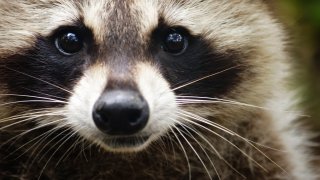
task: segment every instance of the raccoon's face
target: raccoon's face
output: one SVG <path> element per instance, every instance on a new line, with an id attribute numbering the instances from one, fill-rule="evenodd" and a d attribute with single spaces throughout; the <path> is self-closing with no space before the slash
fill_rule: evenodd
<path id="1" fill-rule="evenodd" d="M 271 19 L 264 13 L 263 6 L 258 2 L 253 3 L 245 1 L 230 2 L 211 0 L 152 1 L 148 0 L 126 1 L 99 0 L 95 1 L 53 1 L 28 1 L 23 3 L 16 1 L 4 1 L 5 7 L 1 12 L 0 29 L 1 85 L 4 93 L 11 95 L 3 100 L 18 104 L 14 112 L 22 113 L 33 111 L 31 121 L 35 120 L 39 128 L 51 125 L 58 127 L 66 127 L 72 130 L 71 136 L 79 135 L 109 151 L 122 152 L 129 152 L 142 150 L 152 142 L 172 131 L 179 125 L 196 123 L 202 117 L 213 117 L 238 118 L 237 110 L 230 111 L 231 106 L 224 105 L 231 102 L 221 98 L 228 98 L 258 105 L 262 102 L 268 92 L 268 78 L 282 55 L 276 54 L 282 46 L 277 39 L 279 35 Z"/>

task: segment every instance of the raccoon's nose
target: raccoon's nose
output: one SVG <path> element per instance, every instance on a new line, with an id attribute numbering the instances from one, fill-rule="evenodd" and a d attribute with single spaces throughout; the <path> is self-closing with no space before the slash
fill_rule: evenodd
<path id="1" fill-rule="evenodd" d="M 109 135 L 131 135 L 138 132 L 143 129 L 146 125 L 149 117 L 149 107 L 146 101 L 138 92 L 129 90 L 113 90 L 104 93 L 99 99 L 94 106 L 93 114 L 93 118 L 94 122 L 98 128 L 103 132 Z"/>

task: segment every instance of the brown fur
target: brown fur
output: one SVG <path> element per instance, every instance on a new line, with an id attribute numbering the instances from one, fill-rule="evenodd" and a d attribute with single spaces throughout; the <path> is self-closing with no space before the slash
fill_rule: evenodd
<path id="1" fill-rule="evenodd" d="M 130 81 L 140 74 L 139 65 L 146 66 L 148 59 L 139 54 L 145 50 L 153 29 L 158 26 L 159 18 L 173 26 L 179 25 L 188 28 L 191 34 L 201 36 L 220 54 L 236 54 L 236 63 L 242 70 L 233 88 L 228 90 L 221 98 L 230 99 L 239 102 L 232 104 L 214 104 L 188 105 L 180 108 L 222 125 L 236 133 L 232 135 L 216 128 L 203 124 L 195 128 L 205 136 L 206 140 L 193 133 L 186 136 L 201 158 L 201 161 L 190 146 L 178 132 L 170 132 L 140 152 L 129 154 L 110 153 L 98 145 L 77 135 L 72 136 L 73 130 L 62 129 L 53 133 L 38 145 L 36 139 L 42 134 L 51 130 L 55 125 L 43 128 L 17 138 L 12 138 L 37 126 L 35 121 L 23 123 L 4 128 L 12 122 L 0 122 L 0 160 L 0 178 L 25 179 L 104 179 L 188 179 L 190 174 L 193 179 L 234 179 L 316 179 L 317 177 L 309 165 L 310 158 L 307 149 L 308 136 L 303 129 L 294 123 L 300 116 L 291 109 L 294 105 L 293 96 L 288 92 L 286 82 L 289 75 L 288 55 L 285 51 L 285 36 L 281 27 L 271 16 L 264 4 L 260 1 L 242 0 L 229 1 L 213 0 L 196 1 L 190 0 L 142 1 L 88 1 L 30 0 L 22 2 L 17 0 L 1 0 L 0 5 L 0 54 L 1 68 L 29 50 L 34 50 L 38 36 L 50 36 L 56 28 L 80 20 L 93 31 L 93 36 L 101 54 L 112 52 L 113 57 L 125 51 L 127 57 L 136 57 L 141 61 L 131 64 L 139 72 L 131 72 L 129 77 L 122 73 Z M 3 119 L 34 109 L 18 104 L 0 107 L 0 115 Z M 85 71 L 88 75 L 94 68 L 119 80 L 117 69 L 97 69 L 103 59 L 100 55 L 98 62 Z M 6 82 L 0 82 L 1 94 L 11 94 Z M 6 103 L 14 100 L 9 96 L 2 96 L 0 102 Z M 183 149 L 174 135 L 179 136 Z M 213 133 L 202 127 L 207 127 L 220 135 Z M 102 77 L 96 76 L 98 82 L 103 82 Z M 80 81 L 76 79 L 75 86 L 80 86 Z M 0 70 L 0 76 L 7 76 Z M 207 167 L 210 177 L 206 172 Z"/>

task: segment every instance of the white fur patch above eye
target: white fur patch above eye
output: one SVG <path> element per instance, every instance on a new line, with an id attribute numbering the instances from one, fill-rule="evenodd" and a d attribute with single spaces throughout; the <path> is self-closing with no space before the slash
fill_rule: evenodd
<path id="1" fill-rule="evenodd" d="M 104 37 L 107 30 L 105 25 L 108 21 L 108 17 L 111 9 L 114 9 L 114 3 L 110 1 L 87 1 L 87 2 L 83 4 L 82 8 L 84 20 L 84 24 L 91 29 L 92 29 L 96 41 L 103 42 Z"/>
<path id="2" fill-rule="evenodd" d="M 147 42 L 150 34 L 158 25 L 159 21 L 159 12 L 156 1 L 144 0 L 138 0 L 140 1 L 135 1 L 133 5 L 132 4 L 133 11 L 135 14 L 137 17 L 135 17 L 142 20 L 141 22 L 140 20 L 141 26 L 140 33 L 143 39 Z M 137 13 L 134 12 L 139 12 Z"/>

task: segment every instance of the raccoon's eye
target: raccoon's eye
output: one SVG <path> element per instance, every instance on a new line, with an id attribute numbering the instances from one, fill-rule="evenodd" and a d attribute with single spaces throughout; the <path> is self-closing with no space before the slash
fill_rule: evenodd
<path id="1" fill-rule="evenodd" d="M 72 55 L 80 51 L 83 47 L 83 41 L 81 37 L 81 36 L 74 32 L 65 32 L 67 33 L 62 33 L 57 36 L 55 40 L 55 45 L 58 50 L 65 55 Z"/>
<path id="2" fill-rule="evenodd" d="M 187 38 L 184 34 L 179 32 L 175 30 L 170 30 L 165 36 L 163 42 L 163 46 L 162 46 L 164 51 L 170 53 L 174 55 L 180 55 L 183 53 L 184 53 L 188 46 L 188 42 Z"/>

